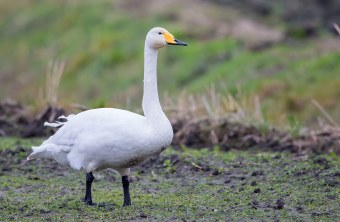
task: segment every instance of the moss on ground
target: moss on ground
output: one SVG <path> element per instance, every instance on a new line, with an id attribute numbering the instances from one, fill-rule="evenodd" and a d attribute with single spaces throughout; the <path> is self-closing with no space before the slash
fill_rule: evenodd
<path id="1" fill-rule="evenodd" d="M 304 221 L 335 221 L 340 219 L 340 193 L 340 158 L 334 155 L 300 156 L 290 153 L 262 152 L 258 150 L 221 152 L 217 147 L 213 150 L 196 150 L 188 148 L 178 149 L 169 148 L 158 157 L 154 157 L 142 165 L 132 170 L 131 181 L 131 193 L 133 206 L 122 208 L 123 198 L 120 177 L 116 174 L 108 170 L 99 172 L 95 174 L 96 179 L 93 186 L 93 197 L 95 202 L 103 203 L 104 206 L 91 207 L 85 206 L 82 202 L 84 191 L 84 173 L 72 170 L 67 167 L 57 165 L 54 161 L 40 160 L 25 162 L 25 156 L 30 152 L 27 146 L 41 142 L 13 139 L 0 139 L 1 156 L 0 161 L 2 169 L 0 176 L 0 199 L 1 221 L 35 221 L 43 220 L 60 221 L 91 221 L 96 220 L 113 221 L 134 221 L 144 219 L 150 221 L 203 220 L 216 221 L 235 220 L 256 221 L 260 220 L 269 221 L 277 220 Z"/>

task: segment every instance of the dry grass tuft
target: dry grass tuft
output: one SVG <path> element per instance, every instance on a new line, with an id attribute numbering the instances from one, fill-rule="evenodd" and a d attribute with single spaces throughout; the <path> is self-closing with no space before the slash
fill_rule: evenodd
<path id="1" fill-rule="evenodd" d="M 52 106 L 56 106 L 58 101 L 58 91 L 60 80 L 64 72 L 65 65 L 65 61 L 50 61 L 48 64 L 48 70 L 46 74 L 45 96 L 45 100 L 48 104 Z"/>
<path id="2" fill-rule="evenodd" d="M 177 120 L 185 120 L 189 122 L 198 122 L 207 119 L 214 121 L 219 121 L 222 119 L 226 119 L 231 122 L 240 122 L 245 124 L 260 125 L 264 123 L 264 119 L 262 114 L 260 102 L 258 96 L 246 96 L 239 92 L 239 99 L 236 99 L 232 94 L 223 95 L 216 90 L 215 86 L 211 86 L 206 93 L 195 95 L 182 92 L 180 96 L 177 97 L 175 101 L 169 97 L 166 98 L 164 110 L 170 114 L 170 119 L 174 121 Z"/>
<path id="3" fill-rule="evenodd" d="M 318 118 L 318 122 L 320 130 L 316 131 L 312 131 L 311 133 L 313 136 L 317 134 L 328 135 L 333 138 L 333 139 L 338 141 L 338 145 L 340 146 L 340 126 L 332 117 L 326 110 L 326 109 L 319 104 L 316 100 L 311 100 L 312 104 L 318 109 L 323 116 L 325 118 L 320 117 Z"/>
<path id="4" fill-rule="evenodd" d="M 333 25 L 336 30 L 340 36 L 340 28 L 335 22 Z"/>
<path id="5" fill-rule="evenodd" d="M 166 104 L 165 109 L 170 115 L 170 120 L 173 126 L 174 132 L 174 137 L 173 144 L 175 147 L 186 146 L 199 148 L 219 146 L 222 150 L 237 149 L 248 149 L 257 148 L 280 151 L 287 150 L 303 155 L 312 152 L 316 153 L 331 152 L 340 153 L 340 130 L 338 126 L 322 107 L 315 101 L 313 102 L 319 109 L 326 119 L 330 124 L 325 124 L 317 131 L 309 131 L 302 134 L 298 131 L 296 135 L 290 131 L 278 130 L 279 126 L 271 127 L 264 119 L 261 110 L 261 105 L 258 97 L 245 96 L 240 93 L 238 99 L 231 95 L 223 95 L 217 92 L 213 85 L 206 94 L 198 95 L 191 95 L 183 92 L 175 102 L 169 98 L 166 99 Z"/>
<path id="6" fill-rule="evenodd" d="M 38 97 L 35 109 L 38 110 L 34 115 L 35 117 L 28 121 L 21 131 L 20 135 L 24 137 L 45 136 L 51 134 L 52 131 L 49 129 L 44 127 L 44 122 L 52 122 L 58 119 L 59 115 L 63 115 L 66 113 L 64 109 L 60 108 L 60 104 L 58 104 L 58 90 L 61 78 L 64 72 L 65 65 L 65 61 L 50 61 L 47 68 L 46 77 L 45 88 L 41 90 L 40 94 Z"/>
<path id="7" fill-rule="evenodd" d="M 264 119 L 261 110 L 261 105 L 257 96 L 252 97 L 248 97 L 239 93 L 241 99 L 237 99 L 230 94 L 226 95 L 223 95 L 216 90 L 215 86 L 211 86 L 205 94 L 196 95 L 188 94 L 184 92 L 175 101 L 170 98 L 166 98 L 166 102 L 165 111 L 170 113 L 170 120 L 173 126 L 175 134 L 174 139 L 174 144 L 192 145 L 200 147 L 227 144 L 228 138 L 228 133 L 237 134 L 241 137 L 243 137 L 255 131 L 259 131 L 253 125 L 260 126 L 264 124 Z"/>

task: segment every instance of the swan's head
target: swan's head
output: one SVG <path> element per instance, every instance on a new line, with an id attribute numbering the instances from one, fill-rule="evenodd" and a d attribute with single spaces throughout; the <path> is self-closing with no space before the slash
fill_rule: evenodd
<path id="1" fill-rule="evenodd" d="M 187 46 L 187 44 L 176 39 L 170 32 L 163 28 L 159 27 L 155 27 L 149 31 L 146 37 L 146 45 L 152 48 L 157 49 L 161 48 L 167 45 L 174 45 Z"/>

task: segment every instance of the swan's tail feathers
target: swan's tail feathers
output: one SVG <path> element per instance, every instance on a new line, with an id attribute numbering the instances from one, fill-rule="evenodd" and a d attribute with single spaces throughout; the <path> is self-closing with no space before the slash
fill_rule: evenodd
<path id="1" fill-rule="evenodd" d="M 46 143 L 48 144 L 43 144 L 40 146 L 36 147 L 32 147 L 33 152 L 27 157 L 27 160 L 32 160 L 30 159 L 38 158 L 53 159 L 57 161 L 59 163 L 63 165 L 67 164 L 68 163 L 67 156 L 68 154 L 71 150 L 69 146 L 59 146 L 55 144 L 51 143 Z"/>
<path id="2" fill-rule="evenodd" d="M 58 121 L 52 122 L 53 123 L 47 122 L 45 122 L 44 125 L 45 126 L 56 128 L 60 127 L 62 126 L 74 116 L 74 114 L 72 114 L 68 116 L 67 117 L 63 115 L 59 117 L 58 116 Z"/>
<path id="3" fill-rule="evenodd" d="M 47 150 L 46 149 L 46 148 L 42 146 L 34 147 L 33 145 L 32 148 L 33 152 L 27 157 L 27 160 L 31 160 L 38 156 L 39 154 Z"/>
<path id="4" fill-rule="evenodd" d="M 50 154 L 52 154 L 59 151 L 58 150 L 56 146 L 57 145 L 52 144 L 48 143 L 50 144 L 43 144 L 40 146 L 34 147 L 33 145 L 32 148 L 33 152 L 27 157 L 27 160 L 30 160 L 36 158 L 51 158 L 54 156 Z"/>

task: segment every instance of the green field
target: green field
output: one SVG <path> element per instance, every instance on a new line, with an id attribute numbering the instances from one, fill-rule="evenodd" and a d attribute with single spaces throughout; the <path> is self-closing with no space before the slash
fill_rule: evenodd
<path id="1" fill-rule="evenodd" d="M 323 115 L 311 102 L 313 98 L 337 120 L 340 120 L 340 90 L 340 54 L 339 39 L 323 31 L 319 36 L 309 39 L 283 40 L 255 51 L 249 48 L 247 40 L 237 38 L 230 35 L 213 35 L 219 28 L 238 19 L 248 19 L 243 15 L 226 7 L 217 7 L 212 4 L 193 5 L 193 10 L 201 11 L 204 6 L 205 16 L 209 16 L 211 25 L 194 26 L 190 24 L 201 17 L 193 13 L 191 20 L 185 17 L 187 11 L 183 8 L 172 6 L 157 9 L 157 4 L 146 5 L 142 4 L 105 1 L 51 1 L 32 1 L 13 1 L 0 3 L 1 12 L 0 71 L 1 80 L 0 99 L 11 98 L 39 108 L 46 100 L 43 92 L 47 88 L 45 82 L 49 61 L 65 61 L 64 74 L 60 83 L 58 104 L 65 107 L 70 107 L 72 103 L 82 104 L 90 107 L 111 106 L 135 109 L 140 107 L 142 84 L 143 49 L 145 34 L 152 26 L 165 26 L 178 38 L 189 43 L 189 47 L 183 48 L 174 47 L 161 50 L 159 61 L 159 90 L 162 97 L 169 96 L 175 100 L 184 91 L 190 94 L 206 94 L 213 85 L 221 96 L 232 95 L 240 101 L 258 96 L 260 100 L 262 113 L 269 122 L 277 124 L 286 123 L 292 118 L 306 125 L 316 126 L 316 117 Z M 285 23 L 278 23 L 272 28 L 284 32 Z"/>

